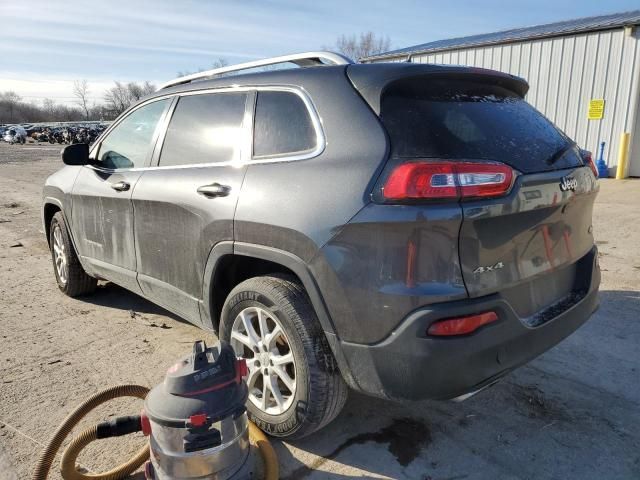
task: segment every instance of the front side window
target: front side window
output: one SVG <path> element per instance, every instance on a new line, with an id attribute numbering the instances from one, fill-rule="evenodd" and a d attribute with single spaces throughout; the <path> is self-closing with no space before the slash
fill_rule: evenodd
<path id="1" fill-rule="evenodd" d="M 102 142 L 99 151 L 98 160 L 104 168 L 114 169 L 127 168 L 137 168 L 144 167 L 152 146 L 152 141 L 159 122 L 169 102 L 167 98 L 141 107 L 131 113 L 112 130 Z"/>
<path id="2" fill-rule="evenodd" d="M 316 133 L 307 108 L 303 100 L 295 93 L 283 91 L 258 91 L 257 98 L 254 125 L 254 139 L 253 154 L 254 158 L 299 154 L 313 150 L 317 143 Z"/>
<path id="3" fill-rule="evenodd" d="M 240 149 L 243 142 L 243 120 L 247 95 L 243 93 L 214 93 L 183 96 L 179 100 L 169 124 L 162 149 L 159 166 L 170 166 L 237 161 L 240 157 Z"/>

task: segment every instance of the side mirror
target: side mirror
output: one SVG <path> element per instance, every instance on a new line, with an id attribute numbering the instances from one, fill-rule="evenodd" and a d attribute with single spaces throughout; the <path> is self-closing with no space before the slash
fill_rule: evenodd
<path id="1" fill-rule="evenodd" d="M 67 165 L 87 165 L 90 163 L 89 158 L 89 145 L 84 143 L 80 143 L 76 144 L 72 144 L 65 147 L 62 151 L 62 158 L 63 162 Z"/>

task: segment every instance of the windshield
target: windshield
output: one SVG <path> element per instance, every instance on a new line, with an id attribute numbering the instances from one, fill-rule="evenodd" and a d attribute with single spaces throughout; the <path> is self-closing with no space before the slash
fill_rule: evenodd
<path id="1" fill-rule="evenodd" d="M 581 160 L 568 138 L 548 120 L 518 95 L 498 85 L 476 81 L 439 78 L 429 79 L 420 76 L 420 80 L 414 78 L 395 83 L 384 92 L 381 105 L 381 118 L 389 133 L 393 156 L 448 159 L 474 159 L 499 161 L 510 165 L 523 173 L 530 173 L 578 166 L 582 164 Z"/>

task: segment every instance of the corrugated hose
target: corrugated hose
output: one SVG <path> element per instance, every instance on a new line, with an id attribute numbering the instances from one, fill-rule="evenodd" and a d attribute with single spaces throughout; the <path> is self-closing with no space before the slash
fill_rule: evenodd
<path id="1" fill-rule="evenodd" d="M 144 399 L 149 391 L 147 387 L 136 385 L 117 385 L 98 392 L 82 403 L 71 412 L 57 429 L 43 451 L 34 471 L 33 480 L 46 480 L 55 457 L 63 442 L 73 428 L 92 410 L 106 402 L 119 397 L 133 397 Z M 98 438 L 98 426 L 94 426 L 85 430 L 74 438 L 63 454 L 60 466 L 62 477 L 66 480 L 121 480 L 133 473 L 149 458 L 149 448 L 147 444 L 141 449 L 128 461 L 113 469 L 103 473 L 83 473 L 77 469 L 76 460 L 82 450 L 90 443 Z M 264 433 L 254 424 L 249 422 L 249 435 L 251 443 L 258 448 L 264 465 L 263 471 L 265 480 L 277 480 L 279 476 L 279 467 L 276 453 Z"/>

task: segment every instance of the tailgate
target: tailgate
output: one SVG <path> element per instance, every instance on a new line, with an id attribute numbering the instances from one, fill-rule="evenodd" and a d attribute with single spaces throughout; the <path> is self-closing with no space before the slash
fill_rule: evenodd
<path id="1" fill-rule="evenodd" d="M 572 293 L 579 291 L 580 261 L 593 248 L 592 211 L 598 189 L 597 180 L 583 154 L 568 137 L 522 98 L 523 90 L 484 73 L 475 75 L 431 74 L 393 80 L 382 92 L 380 117 L 389 135 L 391 146 L 390 158 L 372 199 L 383 203 L 450 204 L 456 201 L 462 211 L 458 245 L 461 270 L 468 295 L 473 298 L 498 293 L 505 297 L 523 320 L 550 306 L 573 297 Z M 422 255 L 431 255 L 429 245 L 424 245 Z"/>
<path id="2" fill-rule="evenodd" d="M 598 190 L 597 181 L 587 166 L 548 172 L 518 176 L 510 194 L 506 197 L 480 202 L 462 202 L 463 219 L 460 235 L 460 257 L 464 281 L 471 298 L 502 291 L 520 316 L 527 317 L 571 293 L 575 279 L 575 264 L 593 248 L 592 213 L 595 198 Z"/>

